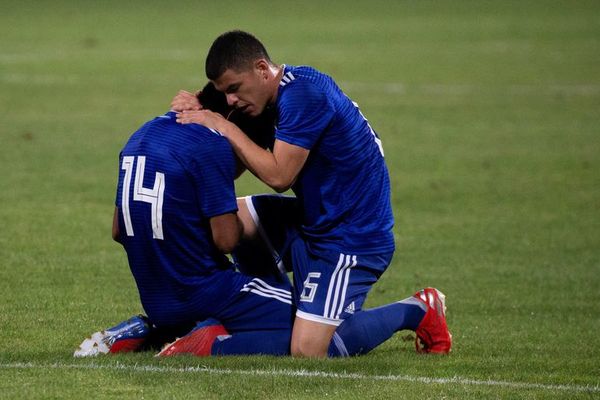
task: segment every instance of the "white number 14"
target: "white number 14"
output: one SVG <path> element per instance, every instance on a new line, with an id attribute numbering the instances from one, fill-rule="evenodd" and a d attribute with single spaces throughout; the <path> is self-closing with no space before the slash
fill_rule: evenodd
<path id="1" fill-rule="evenodd" d="M 138 156 L 133 191 L 133 200 L 145 202 L 151 204 L 151 217 L 153 233 L 153 238 L 163 240 L 162 216 L 162 212 L 165 184 L 165 177 L 164 173 L 156 172 L 153 189 L 143 187 L 145 164 L 146 160 L 146 156 Z M 124 156 L 122 162 L 121 169 L 125 170 L 122 192 L 122 210 L 127 236 L 134 236 L 134 232 L 131 219 L 129 204 L 129 197 L 131 181 L 135 159 L 135 156 Z"/>

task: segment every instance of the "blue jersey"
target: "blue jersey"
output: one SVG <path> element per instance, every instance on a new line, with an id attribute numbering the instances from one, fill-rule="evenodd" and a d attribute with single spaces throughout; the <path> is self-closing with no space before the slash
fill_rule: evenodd
<path id="1" fill-rule="evenodd" d="M 133 134 L 121 152 L 116 205 L 119 209 L 119 226 L 121 241 L 127 253 L 129 264 L 138 288 L 142 304 L 150 319 L 163 325 L 176 324 L 193 318 L 192 311 L 198 313 L 215 303 L 216 293 L 235 295 L 241 283 L 234 279 L 224 280 L 220 274 L 214 272 L 233 269 L 228 260 L 213 244 L 209 221 L 211 217 L 238 211 L 234 189 L 235 161 L 231 147 L 227 140 L 215 131 L 196 124 L 184 125 L 176 124 L 175 113 L 170 112 L 147 123 Z"/>
<path id="2" fill-rule="evenodd" d="M 302 231 L 312 251 L 334 251 L 368 255 L 385 253 L 394 251 L 393 225 L 394 221 L 390 201 L 390 187 L 388 171 L 384 161 L 381 142 L 355 103 L 344 94 L 331 77 L 307 66 L 285 66 L 276 101 L 277 113 L 276 139 L 310 150 L 310 154 L 297 180 L 292 188 L 303 206 L 303 220 Z"/>

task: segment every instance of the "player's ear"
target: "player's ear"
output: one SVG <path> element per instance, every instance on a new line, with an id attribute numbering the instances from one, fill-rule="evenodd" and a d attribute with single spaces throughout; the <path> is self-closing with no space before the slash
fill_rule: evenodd
<path id="1" fill-rule="evenodd" d="M 264 59 L 259 59 L 255 61 L 254 65 L 255 69 L 263 79 L 267 79 L 268 78 L 268 74 L 270 67 L 268 62 Z"/>

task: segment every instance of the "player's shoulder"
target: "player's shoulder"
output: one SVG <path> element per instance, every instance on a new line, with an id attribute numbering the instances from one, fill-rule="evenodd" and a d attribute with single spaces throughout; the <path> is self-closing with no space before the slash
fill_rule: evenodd
<path id="1" fill-rule="evenodd" d="M 230 150 L 230 146 L 226 138 L 216 131 L 199 124 L 181 124 L 176 122 L 176 113 L 171 111 L 163 115 L 158 116 L 142 125 L 130 138 L 124 148 L 138 148 L 142 147 L 147 148 L 151 147 L 157 151 L 168 152 L 174 155 L 186 156 L 209 152 L 221 153 Z"/>
<path id="2" fill-rule="evenodd" d="M 278 105 L 303 103 L 310 102 L 326 102 L 331 93 L 334 84 L 332 78 L 310 66 L 285 66 L 283 74 L 279 85 L 278 100 Z"/>
<path id="3" fill-rule="evenodd" d="M 162 115 L 149 122 L 156 126 L 158 130 L 162 127 L 170 136 L 179 146 L 180 150 L 185 150 L 190 147 L 199 146 L 221 146 L 228 141 L 218 131 L 199 124 L 181 124 L 176 122 L 176 113 L 172 111 Z"/>
<path id="4" fill-rule="evenodd" d="M 294 91 L 292 88 L 296 89 L 305 88 L 324 89 L 331 79 L 332 78 L 310 66 L 303 65 L 301 66 L 291 66 L 285 65 L 282 77 L 279 84 L 281 92 Z"/>
<path id="5" fill-rule="evenodd" d="M 283 72 L 282 81 L 281 85 L 284 86 L 288 83 L 292 81 L 298 80 L 299 82 L 308 81 L 315 81 L 320 79 L 329 77 L 328 75 L 322 72 L 311 66 L 305 65 L 294 66 L 292 65 L 284 65 L 283 67 L 284 71 Z"/>

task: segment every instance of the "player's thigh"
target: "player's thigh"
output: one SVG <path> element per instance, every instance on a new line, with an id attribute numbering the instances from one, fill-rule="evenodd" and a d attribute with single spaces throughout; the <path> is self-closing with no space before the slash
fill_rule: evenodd
<path id="1" fill-rule="evenodd" d="M 300 224 L 301 214 L 297 199 L 291 196 L 279 195 L 255 195 L 238 199 L 239 214 L 244 226 L 244 239 L 236 255 L 241 264 L 251 264 L 246 261 L 251 260 L 259 254 L 262 259 L 266 253 L 272 258 L 280 271 L 291 271 L 291 261 L 288 252 L 290 244 L 298 234 L 298 228 Z"/>
<path id="2" fill-rule="evenodd" d="M 218 311 L 215 316 L 226 328 L 230 333 L 246 331 L 267 330 L 291 330 L 295 313 L 292 298 L 292 290 L 289 284 L 278 282 L 272 278 L 249 278 L 239 291 L 224 308 Z"/>

